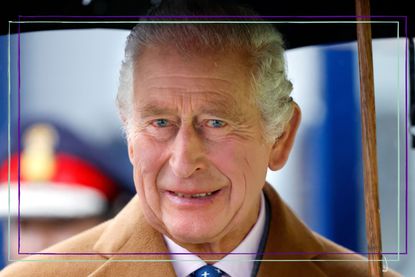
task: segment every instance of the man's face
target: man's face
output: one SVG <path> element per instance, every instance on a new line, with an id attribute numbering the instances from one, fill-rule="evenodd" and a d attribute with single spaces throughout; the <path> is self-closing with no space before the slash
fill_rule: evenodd
<path id="1" fill-rule="evenodd" d="M 259 209 L 260 195 L 264 183 L 270 153 L 272 146 L 264 142 L 260 125 L 260 114 L 253 103 L 249 80 L 247 65 L 243 63 L 243 56 L 239 53 L 229 53 L 220 56 L 184 57 L 174 51 L 159 47 L 146 48 L 136 65 L 134 83 L 134 111 L 129 123 L 129 153 L 134 169 L 134 181 L 146 219 L 157 229 L 178 242 L 194 244 L 214 243 L 225 238 L 241 240 L 256 221 Z"/>

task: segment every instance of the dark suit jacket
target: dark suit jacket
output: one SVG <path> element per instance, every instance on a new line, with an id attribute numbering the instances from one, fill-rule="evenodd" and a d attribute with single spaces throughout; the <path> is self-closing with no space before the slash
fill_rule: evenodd
<path id="1" fill-rule="evenodd" d="M 0 272 L 0 277 L 11 276 L 39 276 L 43 277 L 52 276 L 114 276 L 118 277 L 131 276 L 160 276 L 164 277 L 175 276 L 174 270 L 170 262 L 162 260 L 170 260 L 169 255 L 159 253 L 168 252 L 163 236 L 149 225 L 143 215 L 139 205 L 139 197 L 135 196 L 125 208 L 114 218 L 93 228 L 43 251 L 44 255 L 34 255 L 20 262 L 16 262 Z M 324 238 L 310 230 L 296 217 L 268 183 L 264 188 L 265 195 L 270 204 L 271 214 L 267 240 L 264 252 L 263 260 L 260 264 L 257 276 L 265 277 L 280 276 L 368 276 L 368 263 L 362 256 L 355 254 L 340 254 L 350 251 Z M 74 253 L 70 255 L 50 255 L 53 253 Z M 400 276 L 393 272 L 389 272 L 384 276 Z M 139 255 L 130 255 L 135 252 L 148 253 Z M 32 260 L 48 260 L 46 261 L 30 261 Z M 96 253 L 91 255 L 84 255 L 88 253 Z M 340 253 L 338 254 L 323 254 L 325 253 Z"/>

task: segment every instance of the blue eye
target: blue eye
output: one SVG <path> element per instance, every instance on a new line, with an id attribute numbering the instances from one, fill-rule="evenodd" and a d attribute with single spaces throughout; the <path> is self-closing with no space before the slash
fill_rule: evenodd
<path id="1" fill-rule="evenodd" d="M 152 125 L 156 127 L 163 128 L 167 127 L 171 124 L 170 123 L 167 119 L 157 119 L 152 122 Z"/>
<path id="2" fill-rule="evenodd" d="M 220 128 L 225 126 L 227 124 L 224 121 L 216 119 L 210 119 L 212 120 L 208 120 L 207 123 L 208 127 L 215 128 Z"/>

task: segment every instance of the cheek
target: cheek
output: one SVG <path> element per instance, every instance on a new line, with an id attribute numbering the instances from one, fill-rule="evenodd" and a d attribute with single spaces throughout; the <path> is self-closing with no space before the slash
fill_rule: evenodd
<path id="1" fill-rule="evenodd" d="M 263 187 L 265 179 L 268 160 L 265 147 L 258 144 L 248 143 L 222 143 L 220 147 L 215 150 L 210 152 L 210 157 L 212 161 L 221 172 L 231 181 L 232 187 L 231 186 L 232 192 L 231 197 L 233 201 L 240 202 L 252 193 L 259 192 Z"/>
<path id="2" fill-rule="evenodd" d="M 149 205 L 154 206 L 158 198 L 156 180 L 159 173 L 164 163 L 163 157 L 164 153 L 164 148 L 157 143 L 150 140 L 145 137 L 137 137 L 134 144 L 134 155 L 133 159 L 134 181 L 137 191 L 144 201 L 148 202 Z"/>
<path id="3" fill-rule="evenodd" d="M 150 139 L 145 136 L 137 136 L 133 145 L 134 152 L 133 163 L 134 169 L 140 172 L 136 172 L 144 176 L 148 174 L 152 174 L 157 173 L 156 169 L 161 166 L 162 161 L 164 152 L 164 147 L 161 147 L 160 144 Z"/>

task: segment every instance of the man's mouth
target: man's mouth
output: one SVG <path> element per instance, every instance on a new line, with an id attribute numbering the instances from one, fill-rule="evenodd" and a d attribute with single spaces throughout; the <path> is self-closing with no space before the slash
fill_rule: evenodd
<path id="1" fill-rule="evenodd" d="M 219 188 L 219 190 L 208 192 L 192 194 L 183 193 L 170 191 L 169 192 L 174 195 L 178 197 L 190 199 L 201 199 L 206 198 L 215 194 L 221 190 Z"/>

